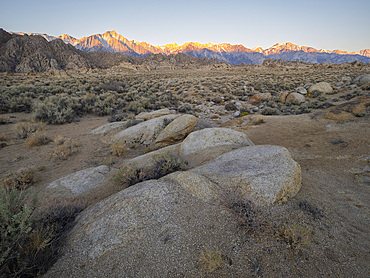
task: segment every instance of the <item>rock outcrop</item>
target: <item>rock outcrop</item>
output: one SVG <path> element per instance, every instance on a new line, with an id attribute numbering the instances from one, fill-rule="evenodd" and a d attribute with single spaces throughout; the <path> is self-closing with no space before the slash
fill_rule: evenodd
<path id="1" fill-rule="evenodd" d="M 275 146 L 253 146 L 239 149 L 220 156 L 212 162 L 185 172 L 176 172 L 158 180 L 145 181 L 128 188 L 92 206 L 82 213 L 70 235 L 62 256 L 45 275 L 45 277 L 95 277 L 99 276 L 142 277 L 152 276 L 169 277 L 179 274 L 189 277 L 203 276 L 201 270 L 197 265 L 202 246 L 215 247 L 223 252 L 235 249 L 235 243 L 238 239 L 235 235 L 235 219 L 231 218 L 222 203 L 223 193 L 232 191 L 261 205 L 280 203 L 295 195 L 299 191 L 301 178 L 299 165 L 292 159 L 287 149 Z M 229 276 L 231 271 L 237 275 L 238 268 L 228 269 Z M 230 257 L 238 255 L 228 252 Z"/>
<path id="2" fill-rule="evenodd" d="M 138 143 L 146 145 L 150 145 L 154 142 L 156 138 L 165 127 L 166 126 L 166 122 L 171 121 L 179 116 L 171 114 L 172 115 L 167 115 L 152 119 L 138 124 L 130 127 L 118 133 L 114 136 L 113 140 L 118 141 L 124 141 L 130 143 Z"/>
<path id="3" fill-rule="evenodd" d="M 143 112 L 139 114 L 135 117 L 135 119 L 140 120 L 148 120 L 163 116 L 172 114 L 170 110 L 168 108 L 164 108 L 164 109 L 157 110 L 150 112 Z"/>
<path id="4" fill-rule="evenodd" d="M 323 111 L 323 116 L 324 118 L 338 121 L 342 121 L 352 119 L 356 117 L 360 117 L 364 116 L 369 113 L 370 101 L 370 97 L 365 95 L 357 97 L 356 97 L 352 99 L 348 102 L 335 106 L 329 108 Z"/>
<path id="5" fill-rule="evenodd" d="M 97 189 L 103 185 L 105 180 L 108 178 L 108 174 L 112 171 L 114 172 L 114 170 L 110 170 L 107 166 L 103 165 L 102 166 L 90 168 L 83 170 L 64 176 L 58 180 L 54 181 L 47 186 L 47 189 L 52 189 L 58 192 L 63 193 L 67 196 L 71 196 L 75 197 L 90 193 L 92 191 Z"/>
<path id="6" fill-rule="evenodd" d="M 165 128 L 158 136 L 155 141 L 155 147 L 163 147 L 181 142 L 187 135 L 193 132 L 198 122 L 198 120 L 195 116 L 191 115 L 182 115 L 174 120 L 167 126 Z"/>
<path id="7" fill-rule="evenodd" d="M 331 87 L 329 83 L 325 82 L 319 82 L 309 87 L 307 91 L 308 91 L 308 94 L 312 94 L 314 91 L 318 91 L 318 92 L 326 94 L 329 93 L 333 92 L 333 88 Z"/>
<path id="8" fill-rule="evenodd" d="M 291 99 L 295 100 L 301 103 L 306 101 L 306 100 L 305 96 L 299 93 L 298 93 L 295 92 L 291 93 L 287 96 L 285 101 L 289 101 Z"/>
<path id="9" fill-rule="evenodd" d="M 114 122 L 110 123 L 100 126 L 99 127 L 95 129 L 90 132 L 92 134 L 104 134 L 109 132 L 113 130 L 120 129 L 122 129 L 127 128 L 128 124 L 128 121 L 125 121 L 121 122 Z"/>
<path id="10" fill-rule="evenodd" d="M 232 151 L 218 157 L 213 161 L 193 169 L 191 171 L 204 176 L 224 190 L 228 188 L 238 191 L 260 205 L 275 204 L 285 202 L 288 198 L 296 195 L 300 189 L 301 183 L 301 172 L 299 164 L 293 160 L 291 155 L 287 149 L 277 146 L 266 146 L 255 146 L 247 147 Z"/>
<path id="11" fill-rule="evenodd" d="M 370 82 L 370 74 L 365 74 L 363 75 L 358 76 L 354 79 L 354 83 L 359 83 L 357 84 L 363 85 Z"/>
<path id="12" fill-rule="evenodd" d="M 262 99 L 269 99 L 273 96 L 269 93 L 256 93 L 258 94 L 254 94 L 248 101 L 248 104 L 257 105 L 259 105 Z"/>
<path id="13" fill-rule="evenodd" d="M 213 159 L 219 155 L 228 151 L 245 146 L 250 146 L 254 145 L 252 141 L 250 141 L 244 133 L 225 128 L 207 128 L 202 130 L 193 132 L 187 136 L 185 140 L 181 143 L 180 155 L 184 160 L 188 161 L 191 166 L 199 165 L 200 164 Z"/>
<path id="14" fill-rule="evenodd" d="M 197 267 L 199 263 L 198 259 L 203 246 L 210 248 L 216 248 L 224 252 L 234 246 L 235 236 L 235 224 L 229 218 L 224 208 L 203 202 L 189 194 L 180 186 L 172 182 L 161 180 L 150 180 L 130 187 L 92 206 L 81 214 L 76 225 L 70 235 L 64 254 L 43 277 L 173 277 L 180 274 L 186 277 L 198 277 L 202 275 L 201 270 Z"/>
<path id="15" fill-rule="evenodd" d="M 306 88 L 302 87 L 298 87 L 296 90 L 296 92 L 300 94 L 305 95 L 307 94 L 307 92 Z"/>

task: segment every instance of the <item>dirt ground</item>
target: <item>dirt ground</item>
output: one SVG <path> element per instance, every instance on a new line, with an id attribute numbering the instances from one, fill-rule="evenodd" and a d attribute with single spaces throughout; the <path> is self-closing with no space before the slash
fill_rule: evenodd
<path id="1" fill-rule="evenodd" d="M 318 249 L 309 251 L 310 255 L 320 254 L 314 264 L 318 268 L 326 269 L 326 271 L 313 271 L 313 277 L 367 277 L 369 270 L 369 206 L 370 202 L 369 187 L 369 177 L 365 183 L 365 176 L 353 174 L 365 169 L 366 164 L 362 160 L 369 155 L 370 150 L 369 146 L 369 120 L 364 118 L 342 123 L 321 119 L 312 119 L 310 115 L 302 116 L 276 117 L 269 117 L 263 126 L 248 131 L 250 139 L 257 144 L 271 144 L 283 146 L 289 149 L 296 161 L 300 164 L 302 171 L 302 187 L 294 201 L 306 200 L 324 211 L 325 216 L 319 221 L 314 220 L 313 226 L 320 227 L 315 233 L 315 239 Z"/>
<path id="2" fill-rule="evenodd" d="M 281 207 L 279 212 L 274 211 L 270 217 L 277 219 L 279 223 L 287 222 L 292 223 L 293 219 L 312 227 L 313 238 L 308 247 L 296 250 L 276 242 L 276 236 L 272 234 L 245 238 L 245 245 L 241 250 L 239 264 L 245 264 L 248 275 L 259 277 L 368 277 L 370 256 L 369 228 L 369 177 L 360 173 L 368 163 L 362 161 L 370 154 L 369 116 L 342 122 L 327 120 L 313 114 L 304 115 L 276 116 L 265 116 L 265 122 L 245 131 L 250 139 L 257 145 L 267 144 L 284 146 L 289 149 L 296 161 L 300 164 L 302 171 L 302 188 L 296 197 Z M 43 131 L 53 139 L 60 135 L 73 139 L 78 144 L 78 151 L 66 160 L 56 160 L 51 157 L 51 151 L 57 146 L 53 141 L 47 145 L 28 148 L 25 139 L 17 139 L 14 129 L 16 123 L 28 118 L 29 114 L 18 113 L 2 115 L 12 123 L 0 125 L 0 135 L 6 138 L 6 146 L 0 149 L 0 176 L 26 167 L 45 168 L 40 171 L 36 187 L 41 193 L 41 202 L 48 203 L 47 196 L 42 195 L 42 190 L 52 181 L 72 172 L 103 164 L 108 164 L 116 168 L 124 159 L 111 156 L 104 137 L 88 133 L 93 129 L 107 122 L 107 117 L 84 116 L 77 122 L 61 125 L 46 125 Z M 93 203 L 120 189 L 112 186 L 102 195 L 87 203 Z M 320 211 L 319 215 L 300 206 L 304 201 Z M 212 274 L 216 277 L 227 275 L 227 270 L 222 268 Z"/>

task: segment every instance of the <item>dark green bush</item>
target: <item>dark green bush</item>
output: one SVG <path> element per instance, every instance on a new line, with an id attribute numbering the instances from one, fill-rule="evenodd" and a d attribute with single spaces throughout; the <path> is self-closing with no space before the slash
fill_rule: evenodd
<path id="1" fill-rule="evenodd" d="M 66 235 L 73 225 L 76 217 L 83 208 L 82 206 L 70 205 L 58 206 L 43 212 L 36 213 L 36 198 L 34 198 L 29 190 L 25 191 L 20 191 L 14 188 L 10 190 L 0 189 L 0 269 L 1 277 L 38 277 L 47 271 L 47 270 L 58 258 L 60 254 L 60 250 L 64 243 Z"/>
<path id="2" fill-rule="evenodd" d="M 280 114 L 280 110 L 276 108 L 265 107 L 261 112 L 262 115 L 278 115 Z"/>
<path id="3" fill-rule="evenodd" d="M 6 92 L 2 93 L 0 93 L 0 113 L 26 112 L 29 113 L 32 109 L 32 99 L 24 94 L 18 95 L 12 95 Z"/>
<path id="4" fill-rule="evenodd" d="M 310 92 L 310 96 L 313 98 L 316 98 L 322 95 L 324 93 L 322 92 L 317 90 L 313 90 L 315 91 Z"/>
<path id="5" fill-rule="evenodd" d="M 284 104 L 289 107 L 295 106 L 299 106 L 301 104 L 298 100 L 294 99 L 290 99 Z"/>
<path id="6" fill-rule="evenodd" d="M 186 104 L 181 106 L 176 110 L 180 113 L 194 114 L 195 113 L 191 105 L 190 104 Z"/>
<path id="7" fill-rule="evenodd" d="M 47 101 L 39 105 L 36 109 L 34 113 L 34 119 L 39 120 L 46 122 L 50 124 L 60 124 L 69 123 L 73 121 L 77 115 L 82 114 L 81 108 L 82 108 L 81 102 L 79 98 L 69 96 L 65 94 L 50 97 Z"/>
<path id="8" fill-rule="evenodd" d="M 13 276 L 19 276 L 16 274 L 24 272 L 24 268 L 19 260 L 22 252 L 21 248 L 25 245 L 32 232 L 32 225 L 33 223 L 32 214 L 35 208 L 35 201 L 29 204 L 30 191 L 19 191 L 14 187 L 9 190 L 4 189 L 0 189 L 0 272 L 7 276 L 15 275 Z"/>
<path id="9" fill-rule="evenodd" d="M 123 100 L 116 97 L 118 96 L 110 92 L 108 92 L 99 96 L 97 100 L 94 104 L 92 111 L 99 116 L 103 116 L 111 114 L 119 107 L 122 107 L 123 101 Z"/>

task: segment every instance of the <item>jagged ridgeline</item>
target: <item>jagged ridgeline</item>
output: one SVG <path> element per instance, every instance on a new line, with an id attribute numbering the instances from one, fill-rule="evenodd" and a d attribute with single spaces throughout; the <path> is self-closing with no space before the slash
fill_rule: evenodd
<path id="1" fill-rule="evenodd" d="M 309 63 L 344 63 L 356 61 L 366 63 L 370 63 L 370 49 L 365 49 L 358 52 L 320 50 L 310 47 L 295 45 L 291 43 L 276 44 L 269 48 L 264 50 L 260 47 L 250 49 L 240 45 L 232 45 L 227 43 L 219 44 L 208 43 L 204 44 L 190 42 L 182 45 L 170 44 L 159 46 L 154 46 L 144 42 L 130 41 L 113 31 L 77 39 L 65 34 L 58 37 L 50 36 L 46 34 L 39 34 L 9 33 L 0 28 L 0 71 L 21 72 L 42 72 L 50 70 L 72 70 L 82 68 L 107 68 L 126 63 L 126 67 L 140 69 L 139 65 L 147 69 L 164 68 L 168 69 L 197 68 L 204 66 L 219 64 L 223 66 L 242 64 L 261 64 L 267 59 L 280 59 L 286 61 L 299 61 Z"/>
<path id="2" fill-rule="evenodd" d="M 195 68 L 203 66 L 218 64 L 223 64 L 227 66 L 226 62 L 221 62 L 215 59 L 197 58 L 184 54 L 164 55 L 160 54 L 150 55 L 144 58 L 127 56 L 121 53 L 111 53 L 102 51 L 90 52 L 85 52 L 78 49 L 60 39 L 52 40 L 48 42 L 44 37 L 35 35 L 23 35 L 11 34 L 0 28 L 0 72 L 16 72 L 21 73 L 32 72 L 43 72 L 53 70 L 74 70 L 82 68 L 86 68 L 90 69 L 97 68 L 103 69 L 119 65 L 123 63 L 135 68 L 144 64 L 147 69 L 160 67 L 163 68 Z"/>

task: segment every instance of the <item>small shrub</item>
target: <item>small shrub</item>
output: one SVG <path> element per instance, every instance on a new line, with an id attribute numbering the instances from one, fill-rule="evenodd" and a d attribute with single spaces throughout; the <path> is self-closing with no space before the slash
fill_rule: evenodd
<path id="1" fill-rule="evenodd" d="M 204 248 L 201 252 L 199 259 L 200 265 L 207 273 L 211 273 L 218 269 L 223 263 L 222 253 L 219 251 L 206 248 Z"/>
<path id="2" fill-rule="evenodd" d="M 30 168 L 31 169 L 22 169 L 16 172 L 14 172 L 5 176 L 0 182 L 0 188 L 8 190 L 8 191 L 12 189 L 23 190 L 27 189 L 31 186 L 35 184 L 37 179 L 37 175 L 35 171 L 34 170 Z"/>
<path id="3" fill-rule="evenodd" d="M 322 95 L 324 93 L 322 92 L 317 90 L 313 90 L 315 91 L 310 92 L 309 96 L 313 98 L 316 98 Z"/>
<path id="4" fill-rule="evenodd" d="M 29 133 L 34 133 L 38 131 L 42 131 L 44 127 L 44 125 L 43 124 L 39 122 L 35 122 L 31 121 L 32 122 L 20 122 L 16 124 L 15 124 L 14 128 L 16 132 L 18 138 L 23 139 L 28 137 Z"/>
<path id="5" fill-rule="evenodd" d="M 110 147 L 110 148 L 112 155 L 118 156 L 119 157 L 124 155 L 129 149 L 129 148 L 125 142 L 119 141 L 117 142 L 113 142 Z"/>
<path id="6" fill-rule="evenodd" d="M 320 101 L 326 101 L 327 99 L 327 98 L 323 96 L 319 96 L 318 99 Z"/>
<path id="7" fill-rule="evenodd" d="M 36 171 L 40 171 L 38 172 L 45 170 L 46 168 L 46 166 L 45 165 L 41 165 L 37 167 L 36 170 Z"/>
<path id="8" fill-rule="evenodd" d="M 249 112 L 244 112 L 240 114 L 240 118 L 241 117 L 249 115 Z"/>
<path id="9" fill-rule="evenodd" d="M 51 153 L 51 157 L 55 159 L 62 160 L 66 160 L 67 158 L 78 152 L 78 145 L 76 142 L 69 138 L 57 137 L 55 141 L 56 145 L 52 151 Z"/>
<path id="10" fill-rule="evenodd" d="M 36 132 L 36 133 L 32 135 L 27 137 L 26 141 L 28 145 L 29 148 L 31 148 L 35 146 L 47 145 L 48 143 L 52 141 L 50 137 L 45 134 L 40 132 Z"/>
<path id="11" fill-rule="evenodd" d="M 311 100 L 307 103 L 307 107 L 313 109 L 320 109 L 321 107 L 321 103 L 318 102 L 320 101 L 315 100 Z"/>
<path id="12" fill-rule="evenodd" d="M 259 124 L 265 123 L 264 117 L 262 116 L 255 116 L 257 117 L 252 117 L 251 120 L 252 124 L 257 125 L 261 125 Z"/>
<path id="13" fill-rule="evenodd" d="M 173 119 L 164 118 L 163 121 L 163 126 L 164 128 L 170 124 L 173 120 Z"/>
<path id="14" fill-rule="evenodd" d="M 242 106 L 242 108 L 241 106 L 239 110 L 241 114 L 246 113 L 250 114 L 248 113 L 250 113 L 250 109 L 247 107 Z"/>
<path id="15" fill-rule="evenodd" d="M 114 180 L 117 183 L 124 185 L 130 186 L 148 179 L 147 175 L 142 168 L 138 168 L 134 166 L 136 165 L 131 164 L 129 165 L 124 167 L 119 170 Z"/>
<path id="16" fill-rule="evenodd" d="M 154 169 L 145 171 L 141 168 L 134 166 L 136 165 L 131 164 L 120 169 L 117 174 L 115 178 L 115 182 L 129 186 L 133 185 L 140 182 L 151 179 L 158 179 L 166 175 L 176 171 L 185 170 L 187 167 L 187 163 L 180 158 L 168 152 L 167 153 L 158 155 L 153 155 L 153 159 L 155 163 Z"/>
<path id="17" fill-rule="evenodd" d="M 157 155 L 153 155 L 153 161 L 154 159 L 156 165 L 155 166 L 153 173 L 153 178 L 157 179 L 171 173 L 178 171 L 186 170 L 187 168 L 187 162 L 186 162 L 179 157 L 178 157 L 174 155 L 169 152 L 166 153 Z"/>
<path id="18" fill-rule="evenodd" d="M 60 124 L 69 123 L 73 121 L 78 114 L 81 114 L 81 107 L 80 99 L 64 94 L 58 94 L 60 95 L 50 97 L 47 101 L 37 106 L 33 115 L 35 119 L 46 122 L 50 124 Z"/>
<path id="19" fill-rule="evenodd" d="M 301 104 L 298 100 L 294 99 L 290 99 L 284 104 L 289 107 L 298 106 Z"/>
<path id="20" fill-rule="evenodd" d="M 127 120 L 127 128 L 132 126 L 137 125 L 137 124 L 142 122 L 142 120 L 138 120 L 134 117 L 130 118 Z"/>
<path id="21" fill-rule="evenodd" d="M 275 108 L 265 107 L 267 108 L 264 108 L 261 112 L 262 115 L 279 115 L 280 111 L 279 109 Z"/>
<path id="22" fill-rule="evenodd" d="M 0 116 L 0 125 L 5 125 L 10 123 L 10 121 L 4 117 L 2 116 Z"/>
<path id="23" fill-rule="evenodd" d="M 28 113 L 31 112 L 32 108 L 32 99 L 23 94 L 20 96 L 14 96 L 10 99 L 9 106 L 9 112 L 24 112 Z"/>
<path id="24" fill-rule="evenodd" d="M 115 94 L 110 92 L 103 93 L 105 94 L 100 95 L 93 108 L 93 112 L 99 116 L 104 116 L 113 113 L 116 108 L 119 101 L 117 99 Z"/>
<path id="25" fill-rule="evenodd" d="M 60 254 L 60 249 L 64 246 L 66 235 L 74 225 L 74 221 L 78 214 L 83 210 L 83 206 L 70 204 L 66 205 L 60 205 L 49 209 L 43 213 L 39 213 L 33 222 L 33 229 L 25 247 L 22 251 L 24 263 L 29 266 L 30 272 L 32 272 L 34 277 L 44 273 L 56 262 Z"/>
<path id="26" fill-rule="evenodd" d="M 179 107 L 177 110 L 179 113 L 193 114 L 195 113 L 191 105 L 190 104 L 186 104 L 184 105 Z"/>
<path id="27" fill-rule="evenodd" d="M 110 122 L 117 122 L 121 121 L 125 118 L 124 114 L 120 113 L 116 114 L 114 114 L 108 115 L 107 121 Z"/>
<path id="28" fill-rule="evenodd" d="M 302 225 L 294 223 L 295 224 L 290 224 L 284 225 L 279 227 L 277 232 L 276 233 L 277 239 L 284 242 L 290 247 L 296 249 L 303 249 L 306 245 L 310 243 L 311 241 L 312 230 L 306 225 Z"/>
<path id="29" fill-rule="evenodd" d="M 318 208 L 310 203 L 306 200 L 299 202 L 299 208 L 311 214 L 315 219 L 319 219 L 323 217 L 324 217 L 324 212 L 323 210 Z"/>
<path id="30" fill-rule="evenodd" d="M 256 205 L 252 201 L 245 197 L 240 193 L 231 190 L 227 191 L 223 194 L 222 201 L 224 206 L 228 208 L 236 220 L 239 225 L 249 233 L 255 233 L 261 231 L 263 227 L 262 215 L 257 209 Z"/>
<path id="31" fill-rule="evenodd" d="M 303 113 L 311 113 L 313 110 L 314 109 L 308 108 L 305 106 L 300 106 L 298 112 Z"/>
<path id="32" fill-rule="evenodd" d="M 30 195 L 28 191 L 20 191 L 13 189 L 10 191 L 0 190 L 0 235 L 1 239 L 0 244 L 0 272 L 7 277 L 38 277 L 46 272 L 51 265 L 56 262 L 60 253 L 60 249 L 64 244 L 66 235 L 73 226 L 74 220 L 83 207 L 74 205 L 64 205 L 49 209 L 44 212 L 36 212 L 36 201 L 35 197 L 30 203 Z"/>
<path id="33" fill-rule="evenodd" d="M 9 93 L 1 92 L 0 97 L 0 113 L 24 112 L 26 112 L 27 113 L 31 111 L 32 105 L 32 99 L 24 94 L 18 95 L 12 95 L 12 93 Z"/>
<path id="34" fill-rule="evenodd" d="M 65 141 L 69 139 L 61 135 L 57 135 L 55 139 L 54 140 L 54 141 L 56 145 L 60 145 L 64 144 Z"/>
<path id="35" fill-rule="evenodd" d="M 32 214 L 34 210 L 36 202 L 35 198 L 31 204 L 29 204 L 30 191 L 20 191 L 13 187 L 9 190 L 4 189 L 0 189 L 0 273 L 10 276 L 13 274 L 22 273 L 23 270 L 19 263 L 20 251 L 20 247 L 25 244 L 32 230 Z"/>

